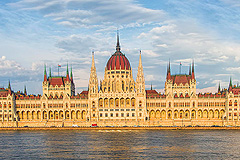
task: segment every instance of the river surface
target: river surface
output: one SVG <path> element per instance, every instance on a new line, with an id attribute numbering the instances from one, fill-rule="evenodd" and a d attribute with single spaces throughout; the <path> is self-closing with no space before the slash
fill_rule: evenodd
<path id="1" fill-rule="evenodd" d="M 0 131 L 0 159 L 164 159 L 162 158 L 171 159 L 240 159 L 240 130 L 71 130 L 62 130 L 58 131 L 52 130 L 42 131 Z"/>

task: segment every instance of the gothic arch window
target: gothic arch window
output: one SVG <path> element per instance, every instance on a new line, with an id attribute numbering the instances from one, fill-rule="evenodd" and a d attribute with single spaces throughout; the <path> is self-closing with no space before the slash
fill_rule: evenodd
<path id="1" fill-rule="evenodd" d="M 11 108 L 11 104 L 10 101 L 8 105 L 9 109 Z"/>
<path id="2" fill-rule="evenodd" d="M 232 106 L 232 101 L 230 99 L 229 104 L 229 106 Z"/>
<path id="3" fill-rule="evenodd" d="M 115 85 L 114 84 L 114 80 L 112 83 L 112 91 L 115 91 L 114 87 Z"/>
<path id="4" fill-rule="evenodd" d="M 237 100 L 235 100 L 234 105 L 235 106 L 237 106 Z"/>
<path id="5" fill-rule="evenodd" d="M 124 81 L 122 81 L 122 91 L 124 91 Z"/>
<path id="6" fill-rule="evenodd" d="M 139 107 L 143 106 L 142 105 L 142 101 L 139 101 Z"/>

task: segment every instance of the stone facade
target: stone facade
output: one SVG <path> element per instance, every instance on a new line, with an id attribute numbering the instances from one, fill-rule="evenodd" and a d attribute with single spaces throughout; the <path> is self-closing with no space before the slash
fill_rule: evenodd
<path id="1" fill-rule="evenodd" d="M 45 66 L 44 73 L 44 79 L 42 85 L 43 95 L 27 95 L 26 91 L 23 93 L 18 92 L 14 93 L 11 89 L 10 81 L 8 88 L 0 88 L 0 127 L 22 127 L 26 126 L 37 127 L 48 127 L 55 126 L 59 127 L 66 126 L 90 126 L 93 124 L 100 126 L 199 126 L 210 126 L 214 125 L 219 126 L 240 126 L 240 87 L 233 85 L 230 79 L 229 89 L 220 91 L 220 87 L 217 93 L 196 93 L 196 82 L 194 68 L 194 62 L 190 67 L 188 76 L 185 74 L 171 75 L 170 61 L 167 68 L 167 73 L 164 93 L 159 93 L 155 90 L 145 90 L 145 83 L 141 55 L 141 51 L 139 57 L 139 63 L 136 81 L 134 80 L 130 63 L 125 55 L 121 51 L 119 40 L 119 36 L 117 36 L 117 42 L 116 51 L 110 58 L 107 63 L 105 70 L 104 78 L 99 85 L 94 59 L 94 53 L 92 53 L 92 62 L 88 90 L 75 95 L 75 85 L 71 68 L 70 75 L 67 67 L 66 77 L 58 76 L 52 76 L 50 69 L 48 77 Z"/>

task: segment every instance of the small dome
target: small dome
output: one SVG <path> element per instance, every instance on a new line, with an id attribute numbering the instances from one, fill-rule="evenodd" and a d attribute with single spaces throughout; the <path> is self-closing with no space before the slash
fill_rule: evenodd
<path id="1" fill-rule="evenodd" d="M 117 40 L 116 51 L 110 58 L 107 63 L 106 69 L 109 70 L 130 70 L 131 68 L 130 64 L 127 58 L 120 50 L 119 36 L 117 33 Z"/>
<path id="2" fill-rule="evenodd" d="M 110 58 L 107 63 L 107 67 L 106 65 L 107 70 L 121 70 L 119 69 L 126 70 L 124 69 L 129 70 L 130 70 L 131 66 L 130 68 L 130 64 L 126 56 L 119 51 L 116 51 Z"/>

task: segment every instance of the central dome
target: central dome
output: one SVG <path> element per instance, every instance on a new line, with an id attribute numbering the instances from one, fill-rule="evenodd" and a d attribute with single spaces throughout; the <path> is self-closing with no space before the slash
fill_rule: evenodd
<path id="1" fill-rule="evenodd" d="M 106 69 L 109 70 L 130 70 L 131 68 L 129 61 L 127 58 L 120 50 L 119 35 L 117 35 L 117 42 L 116 51 L 110 58 L 107 63 Z"/>

